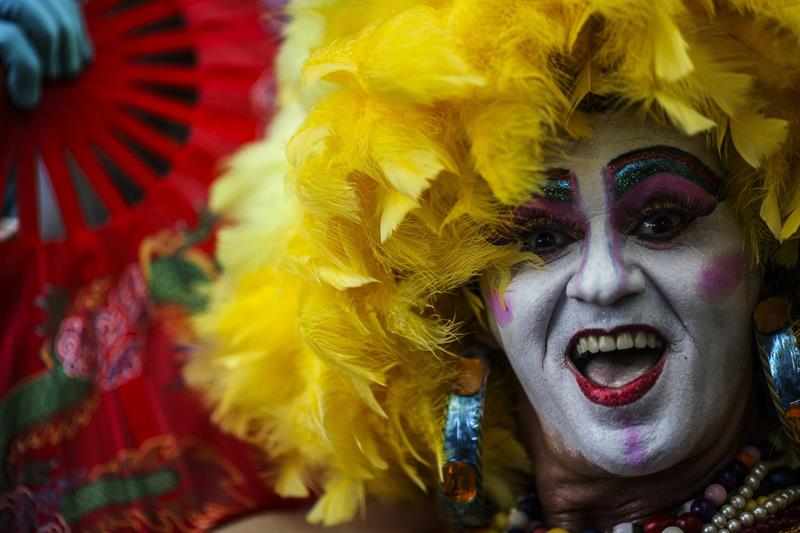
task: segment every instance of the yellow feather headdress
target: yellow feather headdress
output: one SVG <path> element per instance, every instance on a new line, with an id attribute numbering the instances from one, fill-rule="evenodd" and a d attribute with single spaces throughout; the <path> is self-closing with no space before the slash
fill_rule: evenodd
<path id="1" fill-rule="evenodd" d="M 748 229 L 754 256 L 777 251 L 782 262 L 796 262 L 800 219 L 800 168 L 796 146 L 800 125 L 800 8 L 796 2 L 763 0 L 628 0 L 498 1 L 453 0 L 370 2 L 303 0 L 287 6 L 290 17 L 278 63 L 279 107 L 267 139 L 240 152 L 213 190 L 212 208 L 230 223 L 220 234 L 218 253 L 225 272 L 213 290 L 210 308 L 195 324 L 206 340 L 187 370 L 188 381 L 207 390 L 218 423 L 264 448 L 275 467 L 271 477 L 281 495 L 298 496 L 313 487 L 322 494 L 309 519 L 331 525 L 352 518 L 366 494 L 390 497 L 418 494 L 437 483 L 442 451 L 443 410 L 455 366 L 458 339 L 474 325 L 482 303 L 464 287 L 483 277 L 502 285 L 513 265 L 531 258 L 514 245 L 498 246 L 494 238 L 512 205 L 536 193 L 544 153 L 565 135 L 590 135 L 578 104 L 590 93 L 608 97 L 692 135 L 703 133 L 728 157 L 730 197 Z M 510 502 L 509 479 L 530 467 L 514 434 L 508 398 L 490 393 L 484 458 L 489 494 L 502 505 Z"/>

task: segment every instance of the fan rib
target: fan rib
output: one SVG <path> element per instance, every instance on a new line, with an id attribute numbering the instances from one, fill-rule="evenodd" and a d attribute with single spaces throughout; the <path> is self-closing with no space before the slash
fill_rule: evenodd
<path id="1" fill-rule="evenodd" d="M 188 124 L 192 123 L 195 113 L 195 109 L 191 106 L 185 105 L 177 102 L 166 100 L 160 97 L 154 96 L 144 91 L 136 91 L 130 89 L 120 91 L 117 97 L 117 101 L 152 113 L 161 116 L 183 123 Z"/>
<path id="2" fill-rule="evenodd" d="M 197 71 L 193 68 L 184 68 L 168 66 L 159 67 L 155 66 L 134 65 L 126 63 L 121 66 L 120 75 L 135 81 L 184 86 L 193 86 L 197 85 L 199 80 Z"/>
<path id="3" fill-rule="evenodd" d="M 192 33 L 181 30 L 167 33 L 147 35 L 129 39 L 120 42 L 120 50 L 123 55 L 128 57 L 143 54 L 148 54 L 158 52 L 164 52 L 181 49 L 191 49 L 195 44 L 195 37 Z"/>
<path id="4" fill-rule="evenodd" d="M 112 124 L 121 130 L 127 135 L 140 142 L 142 145 L 168 159 L 180 145 L 171 138 L 156 130 L 149 129 L 139 122 L 124 113 L 116 112 L 113 117 Z"/>
<path id="5" fill-rule="evenodd" d="M 148 3 L 137 6 L 123 12 L 109 16 L 104 25 L 111 32 L 119 34 L 123 34 L 137 28 L 180 13 L 179 6 L 172 2 L 157 1 L 153 1 Z"/>
<path id="6" fill-rule="evenodd" d="M 146 191 L 145 194 L 158 185 L 158 180 L 150 169 L 142 162 L 137 159 L 129 149 L 120 141 L 111 136 L 96 140 L 100 148 L 113 162 L 118 167 L 138 186 Z"/>
<path id="7" fill-rule="evenodd" d="M 91 153 L 89 145 L 85 139 L 73 140 L 69 145 L 69 149 L 78 164 L 108 210 L 109 214 L 112 218 L 123 213 L 127 208 L 121 196 L 118 192 L 109 182 L 109 178 L 98 162 L 95 156 Z"/>

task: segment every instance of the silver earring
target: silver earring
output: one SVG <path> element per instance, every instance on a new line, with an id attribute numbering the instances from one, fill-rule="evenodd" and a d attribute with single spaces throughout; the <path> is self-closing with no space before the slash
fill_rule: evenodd
<path id="1" fill-rule="evenodd" d="M 440 513 L 450 526 L 456 529 L 483 527 L 490 523 L 494 512 L 482 488 L 481 426 L 483 419 L 487 379 L 489 370 L 486 354 L 477 350 L 469 350 L 459 359 L 459 370 L 453 390 L 449 397 L 444 435 L 444 446 L 445 462 L 442 466 L 442 480 L 439 502 Z"/>

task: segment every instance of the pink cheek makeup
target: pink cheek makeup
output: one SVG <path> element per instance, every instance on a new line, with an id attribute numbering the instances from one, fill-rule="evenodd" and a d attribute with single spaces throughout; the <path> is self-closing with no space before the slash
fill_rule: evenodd
<path id="1" fill-rule="evenodd" d="M 713 301 L 723 301 L 732 295 L 738 288 L 743 278 L 745 269 L 744 260 L 740 253 L 733 252 L 716 257 L 707 264 L 698 277 L 697 286 L 698 292 L 703 298 Z"/>
<path id="2" fill-rule="evenodd" d="M 492 292 L 490 295 L 490 304 L 492 312 L 499 327 L 507 327 L 513 320 L 513 314 L 510 299 L 506 294 L 502 300 L 499 294 Z"/>

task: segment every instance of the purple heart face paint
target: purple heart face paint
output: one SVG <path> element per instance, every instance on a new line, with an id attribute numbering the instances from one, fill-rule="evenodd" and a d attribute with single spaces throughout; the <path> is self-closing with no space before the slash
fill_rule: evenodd
<path id="1" fill-rule="evenodd" d="M 757 294 L 758 276 L 743 260 L 743 238 L 731 208 L 724 199 L 725 180 L 702 138 L 687 138 L 675 132 L 642 125 L 629 114 L 594 116 L 594 136 L 575 144 L 565 156 L 553 161 L 553 170 L 541 196 L 530 200 L 515 211 L 519 238 L 545 261 L 542 267 L 524 266 L 513 277 L 506 291 L 504 304 L 486 287 L 494 333 L 502 345 L 544 429 L 562 448 L 607 472 L 619 475 L 641 475 L 665 469 L 696 453 L 716 438 L 724 424 L 741 418 L 751 385 L 751 316 Z"/>

